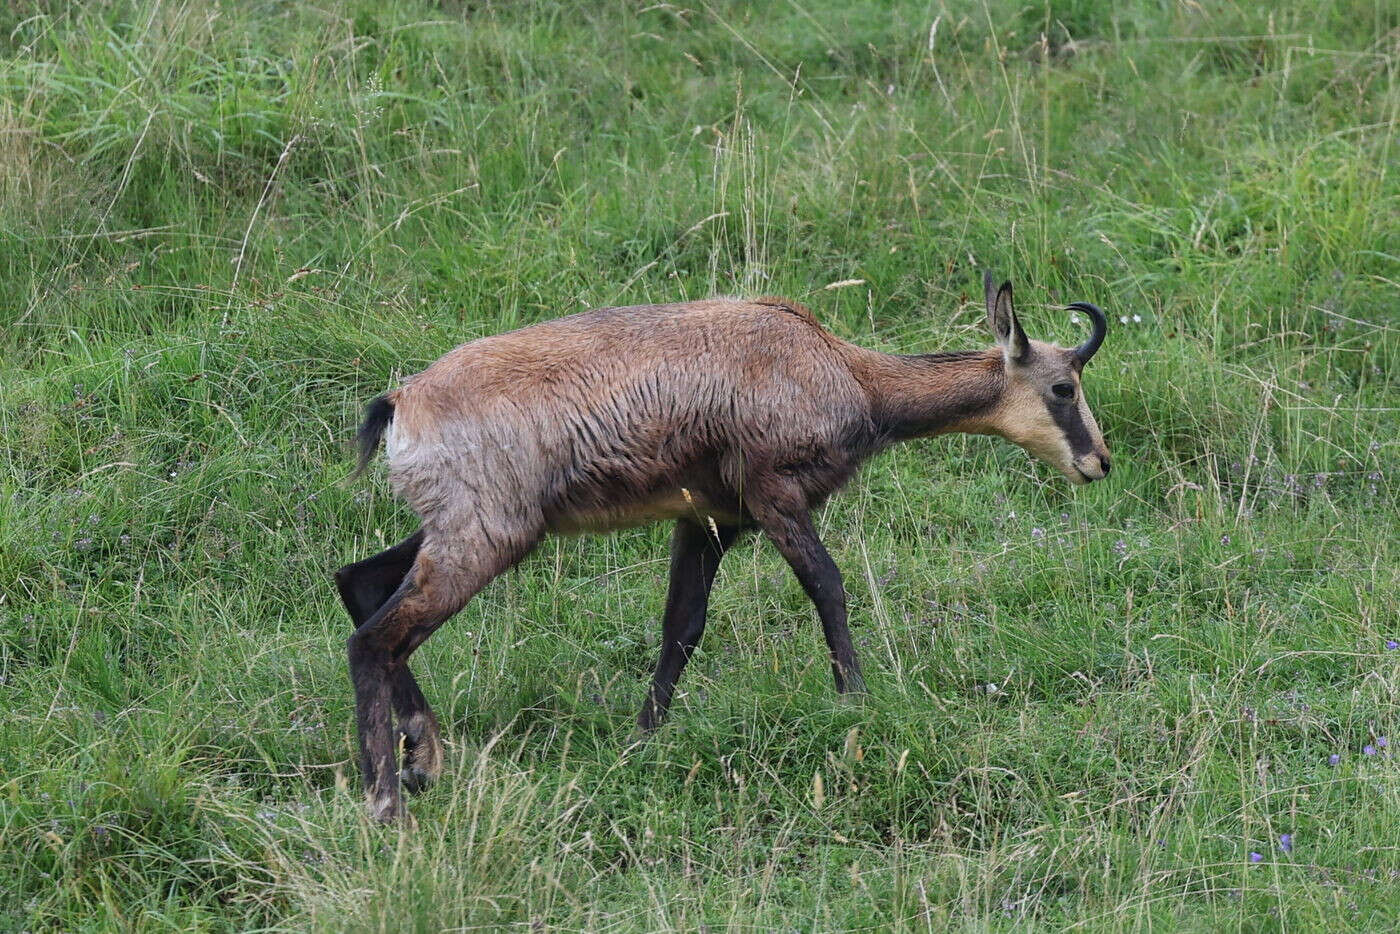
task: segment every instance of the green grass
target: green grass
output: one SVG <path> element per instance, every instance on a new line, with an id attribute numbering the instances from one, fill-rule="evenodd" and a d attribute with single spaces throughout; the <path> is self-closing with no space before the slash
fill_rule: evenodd
<path id="1" fill-rule="evenodd" d="M 1400 925 L 1400 651 L 1397 469 L 1400 353 L 1400 78 L 1394 5 L 1372 0 L 1279 3 L 944 3 L 428 4 L 48 0 L 0 11 L 0 806 L 0 930 L 413 929 L 1393 930 Z M 1074 491 L 1015 448 L 980 437 L 915 444 L 878 459 L 819 519 L 846 579 L 872 697 L 857 706 L 835 698 L 811 606 L 769 546 L 755 541 L 730 554 L 671 722 L 648 748 L 625 748 L 659 638 L 666 529 L 552 541 L 485 592 L 416 656 L 415 667 L 444 722 L 451 761 L 443 782 L 411 802 L 416 830 L 372 827 L 362 817 L 343 644 L 348 625 L 327 575 L 414 528 L 377 473 L 348 486 L 347 440 L 364 401 L 461 341 L 588 307 L 732 293 L 779 293 L 805 301 L 841 337 L 904 353 L 987 345 L 977 271 L 1009 272 L 1031 335 L 1077 342 L 1063 301 L 1096 300 L 1116 322 L 1085 383 L 1115 458 L 1110 481 Z"/>

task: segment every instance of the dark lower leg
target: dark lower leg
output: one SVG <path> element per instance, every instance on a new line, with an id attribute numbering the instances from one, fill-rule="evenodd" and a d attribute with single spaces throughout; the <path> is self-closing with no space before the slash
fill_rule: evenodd
<path id="1" fill-rule="evenodd" d="M 854 649 L 848 627 L 846 614 L 843 607 L 838 624 L 833 625 L 830 616 L 821 614 L 824 636 L 828 646 L 836 690 L 840 693 L 868 693 L 862 670 Z"/>
<path id="2" fill-rule="evenodd" d="M 402 780 L 410 792 L 419 792 L 439 776 L 442 765 L 442 751 L 438 721 L 407 664 L 392 665 L 389 673 L 391 702 L 398 719 L 399 733 L 404 752 Z M 345 567 L 336 572 L 335 580 L 343 602 L 357 629 L 370 619 L 398 589 L 412 566 L 423 540 L 422 530 L 400 543 L 368 559 Z"/>
<path id="3" fill-rule="evenodd" d="M 846 600 L 841 573 L 820 540 L 804 507 L 790 512 L 767 512 L 756 517 L 787 562 L 817 609 L 829 651 L 836 690 L 842 693 L 867 691 L 863 675 L 852 644 L 847 622 Z"/>
<path id="4" fill-rule="evenodd" d="M 350 674 L 355 693 L 361 772 L 370 813 L 378 820 L 388 821 L 400 817 L 402 809 L 391 712 L 392 694 L 391 678 L 393 663 L 391 656 L 375 627 L 392 617 L 408 588 L 404 586 L 376 615 L 349 638 L 347 648 Z"/>
<path id="5" fill-rule="evenodd" d="M 657 728 L 664 720 L 673 696 L 675 684 L 703 634 L 710 588 L 724 553 L 737 536 L 735 527 L 718 527 L 718 536 L 690 521 L 682 520 L 677 523 L 672 540 L 670 579 L 663 623 L 662 649 L 652 683 L 638 720 L 640 731 L 649 732 Z"/>
<path id="6" fill-rule="evenodd" d="M 401 775 L 397 765 L 397 739 L 392 722 L 393 684 L 405 668 L 408 656 L 479 588 L 461 589 L 450 585 L 443 590 L 424 580 L 423 568 L 417 566 L 396 592 L 347 642 L 351 678 L 355 691 L 362 774 L 370 815 L 385 822 L 402 816 L 400 780 L 409 788 L 415 787 L 412 775 Z M 425 745 L 422 741 L 410 755 L 417 757 L 424 755 Z M 439 749 L 434 721 L 430 750 Z M 416 726 L 423 729 L 422 720 Z"/>
<path id="7" fill-rule="evenodd" d="M 412 654 L 438 627 L 458 611 L 492 578 L 518 561 L 533 544 L 533 537 L 507 553 L 496 547 L 475 547 L 473 542 L 455 538 L 446 545 L 425 543 L 397 591 L 347 641 L 352 681 L 355 689 L 363 775 L 371 815 L 383 821 L 401 816 L 400 776 L 395 766 L 395 748 L 390 707 L 393 700 L 392 685 Z"/>

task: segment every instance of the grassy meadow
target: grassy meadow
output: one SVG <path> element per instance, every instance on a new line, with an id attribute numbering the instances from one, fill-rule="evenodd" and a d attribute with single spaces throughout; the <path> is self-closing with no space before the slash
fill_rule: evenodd
<path id="1" fill-rule="evenodd" d="M 1400 926 L 1400 19 L 1383 0 L 976 2 L 581 3 L 33 0 L 0 14 L 0 930 L 783 930 L 1388 931 Z M 1084 337 L 1062 304 L 1095 300 L 1113 324 L 1084 384 L 1115 459 L 1109 480 L 1077 490 L 1005 442 L 960 436 L 909 445 L 876 459 L 818 518 L 845 579 L 871 694 L 862 704 L 837 700 L 812 607 L 771 546 L 751 538 L 728 555 L 711 602 L 710 626 L 666 727 L 643 749 L 627 745 L 658 647 L 668 528 L 548 541 L 427 643 L 413 661 L 449 744 L 444 780 L 410 802 L 416 829 L 373 826 L 363 816 L 344 643 L 349 627 L 328 575 L 416 528 L 377 468 L 351 484 L 348 442 L 365 401 L 460 342 L 590 307 L 736 294 L 795 297 L 843 339 L 906 353 L 986 346 L 980 269 L 1011 276 L 1028 332 L 1067 345 Z"/>

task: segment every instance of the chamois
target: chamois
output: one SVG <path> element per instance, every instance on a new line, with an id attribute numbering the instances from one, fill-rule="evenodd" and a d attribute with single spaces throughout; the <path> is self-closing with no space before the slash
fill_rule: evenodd
<path id="1" fill-rule="evenodd" d="M 709 592 L 723 555 L 743 531 L 758 528 L 770 538 L 817 607 L 838 692 L 864 691 L 865 683 L 850 638 L 842 576 L 815 531 L 809 512 L 847 481 L 863 461 L 897 441 L 955 432 L 995 434 L 1020 445 L 1078 484 L 1100 479 L 1109 473 L 1109 452 L 1082 394 L 1080 374 L 1106 335 L 1105 315 L 1093 304 L 1074 303 L 1093 320 L 1092 336 L 1075 349 L 1028 340 L 1014 312 L 1010 282 L 995 288 L 989 272 L 984 281 L 988 320 L 998 344 L 988 350 L 899 356 L 864 349 L 832 336 L 803 305 L 782 298 L 730 299 L 592 310 L 464 344 L 370 403 L 357 437 L 361 471 L 384 436 L 391 486 L 422 517 L 421 529 L 402 543 L 335 573 L 340 594 L 357 628 L 347 642 L 367 803 L 371 816 L 388 821 L 404 815 L 400 784 L 414 792 L 438 776 L 443 762 L 439 725 L 406 663 L 413 651 L 492 579 L 523 559 L 546 534 L 607 530 L 659 520 L 675 520 L 660 658 L 637 723 L 645 734 L 662 724 L 680 674 L 704 632 Z"/>

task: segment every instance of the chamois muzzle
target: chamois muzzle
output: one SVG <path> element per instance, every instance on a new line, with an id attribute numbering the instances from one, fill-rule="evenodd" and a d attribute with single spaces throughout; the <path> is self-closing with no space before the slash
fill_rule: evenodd
<path id="1" fill-rule="evenodd" d="M 1091 318 L 1093 330 L 1089 338 L 1079 346 L 1074 349 L 1073 353 L 1082 365 L 1087 363 L 1099 349 L 1106 335 L 1107 329 L 1106 315 L 1096 306 L 1088 302 L 1074 302 L 1067 306 L 1070 310 L 1084 311 Z"/>

